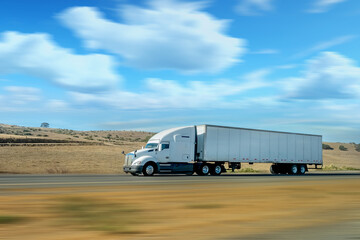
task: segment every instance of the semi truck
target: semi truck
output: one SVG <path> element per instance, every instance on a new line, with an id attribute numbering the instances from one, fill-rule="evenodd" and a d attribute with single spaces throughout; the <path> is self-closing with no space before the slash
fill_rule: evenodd
<path id="1" fill-rule="evenodd" d="M 173 128 L 159 132 L 149 139 L 145 147 L 126 154 L 123 169 L 125 173 L 130 173 L 135 176 L 142 174 L 145 176 L 150 176 L 156 174 L 184 174 L 191 175 L 195 173 L 198 175 L 218 175 L 229 170 L 241 169 L 241 163 L 272 163 L 269 170 L 273 174 L 305 174 L 309 168 L 315 168 L 322 167 L 323 162 L 322 157 L 322 136 L 310 134 L 283 132 L 262 130 L 210 125 L 197 125 L 195 126 L 189 126 Z"/>

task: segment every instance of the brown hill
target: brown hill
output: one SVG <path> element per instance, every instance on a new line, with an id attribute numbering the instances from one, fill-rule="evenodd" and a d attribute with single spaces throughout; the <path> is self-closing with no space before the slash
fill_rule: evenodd
<path id="1" fill-rule="evenodd" d="M 93 144 L 120 145 L 130 142 L 146 142 L 154 133 L 142 131 L 78 131 L 66 129 L 43 128 L 33 127 L 26 127 L 11 125 L 0 124 L 0 143 L 18 144 L 23 143 L 33 144 L 48 143 L 79 143 L 93 145 Z"/>
<path id="2" fill-rule="evenodd" d="M 346 166 L 344 167 L 355 168 L 360 169 L 360 152 L 356 151 L 355 148 L 355 144 L 351 143 L 332 143 L 328 142 L 324 144 L 326 144 L 330 145 L 333 149 L 334 150 L 323 150 L 323 163 L 328 166 L 332 164 L 339 167 Z M 347 147 L 347 151 L 343 151 L 339 149 L 340 145 L 343 145 L 346 149 Z"/>

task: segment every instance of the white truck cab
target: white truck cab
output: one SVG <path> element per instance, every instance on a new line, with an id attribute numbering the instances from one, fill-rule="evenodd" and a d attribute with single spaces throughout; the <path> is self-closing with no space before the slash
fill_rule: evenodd
<path id="1" fill-rule="evenodd" d="M 161 132 L 155 135 L 151 138 L 143 149 L 134 151 L 127 154 L 125 158 L 124 171 L 135 175 L 142 173 L 145 175 L 152 175 L 157 172 L 168 173 L 183 173 L 192 172 L 192 166 L 191 162 L 194 162 L 195 158 L 196 128 L 195 126 L 189 126 L 185 127 L 173 128 Z"/>

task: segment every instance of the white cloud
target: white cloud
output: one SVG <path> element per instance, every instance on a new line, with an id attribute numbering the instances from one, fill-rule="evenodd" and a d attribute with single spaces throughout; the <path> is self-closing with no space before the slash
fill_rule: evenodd
<path id="1" fill-rule="evenodd" d="M 172 80 L 153 79 L 146 79 L 144 85 L 145 92 L 137 92 L 115 91 L 95 94 L 72 92 L 71 95 L 75 101 L 80 104 L 101 104 L 113 107 L 119 109 L 155 109 L 188 108 L 198 108 L 203 107 L 210 108 L 233 107 L 238 108 L 244 106 L 244 102 L 226 100 L 227 97 L 246 98 L 242 94 L 248 91 L 269 86 L 264 80 L 269 72 L 268 70 L 261 70 L 249 74 L 243 77 L 242 81 L 221 80 L 213 83 L 197 81 L 192 81 L 182 84 Z"/>
<path id="2" fill-rule="evenodd" d="M 14 104 L 26 104 L 26 103 L 39 101 L 41 98 L 41 90 L 37 88 L 30 87 L 12 86 L 8 86 L 3 88 L 7 93 L 7 97 L 9 101 L 10 102 Z"/>
<path id="3" fill-rule="evenodd" d="M 356 109 L 360 109 L 360 97 L 359 100 L 357 100 L 351 99 L 349 103 L 349 99 L 341 99 L 343 100 L 337 99 L 326 99 L 318 102 L 320 103 L 321 108 L 332 111 L 337 113 L 341 113 L 336 117 L 343 117 L 347 116 L 351 117 L 351 121 L 356 121 L 356 123 L 360 123 L 360 112 L 358 111 L 353 111 Z M 352 113 L 350 114 L 347 113 Z"/>
<path id="4" fill-rule="evenodd" d="M 355 65 L 354 61 L 339 54 L 334 52 L 323 52 L 318 56 L 307 61 L 307 67 L 301 77 L 289 78 L 284 81 L 287 98 L 302 99 L 337 99 L 360 98 L 360 67 Z"/>
<path id="5" fill-rule="evenodd" d="M 49 35 L 37 33 L 35 34 L 24 34 L 16 32 L 4 32 L 0 41 L 0 74 L 21 73 L 43 78 L 68 88 L 79 90 L 91 90 L 107 88 L 115 84 L 120 79 L 113 70 L 114 66 L 114 60 L 108 56 L 100 54 L 78 55 L 74 54 L 71 50 L 59 47 L 54 43 Z"/>
<path id="6" fill-rule="evenodd" d="M 277 54 L 280 52 L 276 49 L 260 49 L 262 50 L 254 51 L 250 52 L 250 54 L 266 54 L 264 55 L 273 54 Z"/>
<path id="7" fill-rule="evenodd" d="M 41 89 L 33 87 L 15 86 L 6 86 L 2 88 L 3 93 L 0 97 L 0 110 L 4 112 L 53 112 L 66 111 L 71 110 L 70 106 L 66 101 L 57 99 L 47 99 L 45 98 Z"/>
<path id="8" fill-rule="evenodd" d="M 124 121 L 119 121 L 103 122 L 98 124 L 98 126 L 102 129 L 127 129 L 145 131 L 143 130 L 149 131 L 153 131 L 153 130 L 157 131 L 162 130 L 167 128 L 167 126 L 174 127 L 174 125 L 179 124 L 177 125 L 183 124 L 188 121 L 193 123 L 196 117 L 186 115 L 188 116 L 182 117 L 168 117 L 158 116 L 158 118 L 144 118 L 132 120 Z"/>
<path id="9" fill-rule="evenodd" d="M 64 111 L 69 110 L 69 104 L 63 100 L 55 99 L 51 99 L 47 101 L 46 100 L 45 108 L 49 109 L 51 111 Z"/>
<path id="10" fill-rule="evenodd" d="M 352 35 L 344 35 L 346 36 L 342 36 L 332 39 L 331 40 L 319 43 L 312 47 L 293 56 L 293 58 L 301 58 L 307 56 L 316 52 L 322 51 L 328 49 L 332 47 L 346 43 L 352 40 L 358 36 Z"/>
<path id="11" fill-rule="evenodd" d="M 38 103 L 43 99 L 41 90 L 37 88 L 30 87 L 14 86 L 7 86 L 2 88 L 3 93 L 0 97 L 0 111 L 5 112 L 16 112 L 35 111 Z"/>
<path id="12" fill-rule="evenodd" d="M 314 1 L 311 7 L 308 11 L 308 12 L 313 13 L 322 13 L 327 11 L 334 5 L 343 2 L 348 1 L 346 0 L 314 0 Z"/>
<path id="13" fill-rule="evenodd" d="M 297 65 L 295 64 L 288 64 L 284 65 L 279 65 L 274 68 L 276 69 L 293 69 L 297 67 Z"/>
<path id="14" fill-rule="evenodd" d="M 274 8 L 272 4 L 273 0 L 243 0 L 241 1 L 240 1 L 236 8 L 237 12 L 242 15 L 249 16 L 254 16 L 261 15 L 265 12 L 271 11 Z"/>
<path id="15" fill-rule="evenodd" d="M 148 9 L 134 6 L 124 6 L 120 12 L 123 19 L 123 23 L 107 20 L 98 9 L 90 7 L 71 7 L 59 15 L 59 19 L 68 27 L 84 40 L 86 47 L 93 49 L 103 49 L 109 52 L 117 54 L 122 57 L 127 65 L 147 69 L 172 69 L 187 73 L 206 72 L 218 72 L 236 63 L 245 51 L 245 41 L 238 38 L 229 37 L 224 33 L 228 22 L 224 20 L 219 20 L 200 10 L 204 7 L 204 3 L 195 2 L 189 3 L 178 2 L 173 0 L 152 0 Z"/>

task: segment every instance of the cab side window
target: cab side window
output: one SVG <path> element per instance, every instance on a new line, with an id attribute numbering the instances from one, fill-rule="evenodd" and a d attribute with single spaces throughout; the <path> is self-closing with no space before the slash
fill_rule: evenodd
<path id="1" fill-rule="evenodd" d="M 161 150 L 168 149 L 169 149 L 169 145 L 171 144 L 167 143 L 162 143 L 161 146 Z"/>

